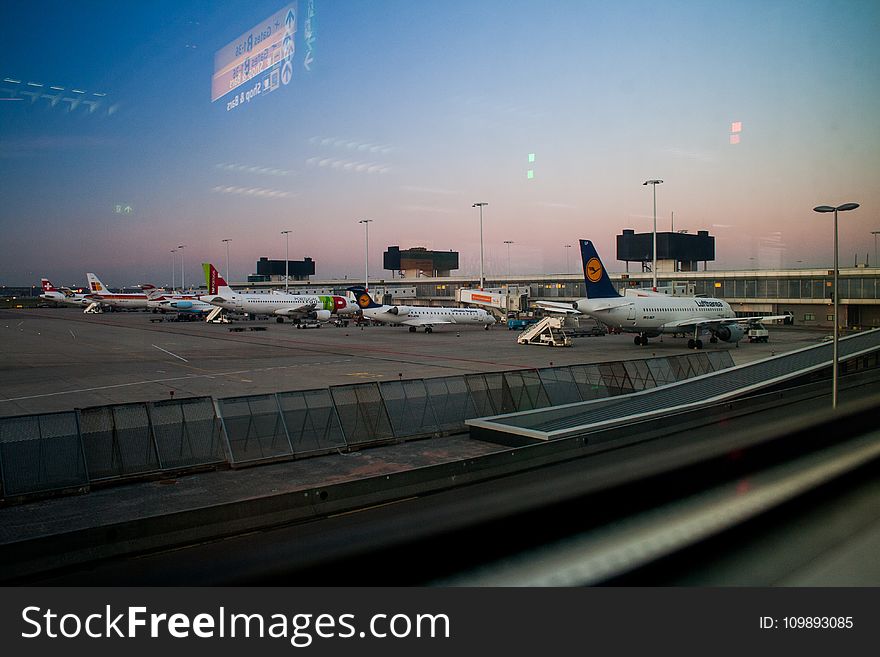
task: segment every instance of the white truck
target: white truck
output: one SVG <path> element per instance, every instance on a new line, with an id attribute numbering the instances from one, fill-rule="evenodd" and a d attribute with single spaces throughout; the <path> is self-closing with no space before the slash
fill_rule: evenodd
<path id="1" fill-rule="evenodd" d="M 749 327 L 747 334 L 748 339 L 750 343 L 761 342 L 765 343 L 769 342 L 769 331 L 761 324 L 754 324 Z"/>

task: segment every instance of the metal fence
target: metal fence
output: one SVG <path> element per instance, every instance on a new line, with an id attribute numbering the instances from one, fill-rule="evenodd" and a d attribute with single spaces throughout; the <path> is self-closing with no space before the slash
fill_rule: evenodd
<path id="1" fill-rule="evenodd" d="M 467 431 L 466 420 L 614 396 L 663 385 L 734 365 L 727 351 L 626 361 L 462 375 L 436 378 L 364 383 L 309 390 L 214 399 L 207 397 L 95 407 L 62 413 L 0 418 L 0 497 L 15 498 L 55 491 L 88 489 L 90 484 L 129 480 L 137 477 L 216 465 L 244 466 Z"/>

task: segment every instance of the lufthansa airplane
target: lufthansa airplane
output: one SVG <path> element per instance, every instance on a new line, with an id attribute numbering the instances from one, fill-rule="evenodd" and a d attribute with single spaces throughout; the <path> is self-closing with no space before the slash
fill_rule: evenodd
<path id="1" fill-rule="evenodd" d="M 424 333 L 431 333 L 434 325 L 447 324 L 460 324 L 483 325 L 486 330 L 496 322 L 495 318 L 483 309 L 447 307 L 407 306 L 377 304 L 363 287 L 352 287 L 348 289 L 354 293 L 364 317 L 383 323 L 409 326 L 409 332 L 414 332 L 420 327 L 424 328 Z"/>
<path id="2" fill-rule="evenodd" d="M 664 334 L 693 332 L 693 337 L 688 340 L 688 348 L 702 349 L 701 334 L 710 334 L 710 342 L 722 341 L 736 344 L 745 334 L 749 324 L 786 319 L 785 315 L 769 316 L 737 317 L 727 302 L 719 299 L 698 297 L 678 297 L 656 294 L 645 296 L 621 296 L 615 289 L 591 241 L 580 240 L 587 296 L 571 304 L 548 302 L 536 302 L 537 306 L 553 313 L 574 314 L 585 314 L 608 326 L 630 333 L 637 333 L 634 339 L 635 345 L 648 345 L 648 339 Z"/>

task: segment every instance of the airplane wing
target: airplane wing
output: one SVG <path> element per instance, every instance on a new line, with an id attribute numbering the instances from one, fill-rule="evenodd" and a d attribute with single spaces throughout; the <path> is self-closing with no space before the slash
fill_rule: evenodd
<path id="1" fill-rule="evenodd" d="M 730 324 L 734 323 L 739 324 L 747 324 L 756 322 L 773 321 L 780 321 L 786 319 L 787 315 L 776 315 L 774 316 L 759 316 L 728 318 L 690 318 L 666 323 L 661 328 L 679 328 L 712 325 Z"/>
<path id="2" fill-rule="evenodd" d="M 282 315 L 290 315 L 303 314 L 314 311 L 316 309 L 316 305 L 312 303 L 301 304 L 301 305 L 282 308 L 275 310 L 275 314 Z"/>
<path id="3" fill-rule="evenodd" d="M 551 313 L 572 314 L 581 315 L 583 313 L 575 308 L 570 304 L 556 302 L 536 301 L 534 305 Z M 600 312 L 633 305 L 633 302 L 625 302 L 621 303 L 620 300 L 609 300 L 608 302 L 602 303 L 598 303 L 589 307 L 589 312 Z"/>
<path id="4" fill-rule="evenodd" d="M 425 318 L 413 318 L 400 322 L 401 324 L 409 326 L 430 326 L 442 324 L 452 324 L 456 322 L 445 320 L 433 320 Z"/>
<path id="5" fill-rule="evenodd" d="M 581 315 L 580 311 L 576 310 L 571 304 L 567 304 L 555 302 L 535 301 L 534 305 L 546 311 L 556 313 Z"/>

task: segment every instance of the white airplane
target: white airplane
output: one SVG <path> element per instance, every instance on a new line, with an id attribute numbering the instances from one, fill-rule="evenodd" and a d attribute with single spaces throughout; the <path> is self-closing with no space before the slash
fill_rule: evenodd
<path id="1" fill-rule="evenodd" d="M 621 296 L 615 289 L 591 241 L 580 240 L 587 296 L 571 304 L 551 302 L 536 302 L 537 306 L 553 313 L 574 314 L 585 314 L 607 325 L 628 333 L 637 333 L 633 341 L 638 345 L 648 345 L 648 339 L 666 333 L 682 333 L 693 331 L 693 338 L 688 340 L 688 348 L 702 349 L 703 345 L 699 335 L 709 333 L 711 343 L 721 341 L 735 343 L 744 337 L 750 324 L 786 319 L 786 315 L 737 317 L 727 302 L 719 299 L 699 297 L 677 297 L 653 293 L 644 296 L 634 295 Z"/>
<path id="2" fill-rule="evenodd" d="M 43 292 L 40 296 L 41 299 L 49 301 L 82 307 L 86 307 L 93 303 L 92 299 L 87 298 L 87 295 L 75 293 L 68 288 L 55 288 L 51 282 L 46 278 L 42 278 L 41 281 Z"/>
<path id="3" fill-rule="evenodd" d="M 238 293 L 231 289 L 212 264 L 203 263 L 208 272 L 209 294 L 199 298 L 215 306 L 232 311 L 257 315 L 274 315 L 278 322 L 283 322 L 285 317 L 295 320 L 308 319 L 326 323 L 333 314 L 341 315 L 354 314 L 359 311 L 358 305 L 345 296 L 335 295 L 295 295 L 277 292 L 259 293 Z"/>
<path id="4" fill-rule="evenodd" d="M 425 333 L 431 333 L 434 325 L 447 324 L 476 324 L 483 325 L 486 330 L 497 322 L 495 318 L 482 309 L 449 307 L 406 306 L 377 304 L 363 287 L 353 287 L 348 289 L 355 293 L 356 299 L 364 317 L 383 323 L 409 326 L 409 332 L 415 332 L 419 327 L 423 327 Z"/>
<path id="5" fill-rule="evenodd" d="M 141 286 L 143 292 L 135 293 L 122 293 L 112 292 L 105 286 L 101 282 L 94 273 L 86 273 L 90 289 L 89 298 L 93 301 L 115 308 L 134 309 L 147 309 L 147 296 L 146 291 L 154 288 L 153 285 L 146 284 Z"/>
<path id="6" fill-rule="evenodd" d="M 154 312 L 205 313 L 210 313 L 216 307 L 204 300 L 200 296 L 196 295 L 177 294 L 169 293 L 160 288 L 155 288 L 147 290 L 147 302 L 148 308 Z"/>

